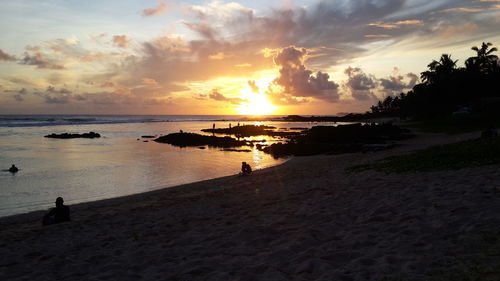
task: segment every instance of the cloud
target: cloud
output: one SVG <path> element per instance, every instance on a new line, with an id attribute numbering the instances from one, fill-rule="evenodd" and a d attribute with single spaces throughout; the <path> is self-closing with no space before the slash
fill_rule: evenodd
<path id="1" fill-rule="evenodd" d="M 107 37 L 107 34 L 105 33 L 100 33 L 102 34 L 94 35 L 89 35 L 90 38 L 95 41 L 99 41 Z"/>
<path id="2" fill-rule="evenodd" d="M 339 97 L 338 91 L 339 85 L 334 82 L 329 80 L 329 75 L 320 71 L 317 72 L 315 76 L 311 70 L 306 69 L 304 62 L 308 51 L 304 48 L 297 48 L 293 46 L 289 46 L 279 51 L 277 55 L 274 58 L 275 64 L 280 68 L 278 77 L 274 79 L 273 83 L 282 87 L 283 89 L 283 93 L 296 97 L 310 97 L 327 101 L 332 102 L 338 101 Z"/>
<path id="3" fill-rule="evenodd" d="M 394 67 L 394 74 L 386 78 L 381 78 L 379 81 L 380 85 L 385 93 L 391 95 L 398 94 L 405 90 L 411 89 L 415 86 L 418 81 L 418 76 L 413 73 L 408 73 L 404 75 L 399 74 L 399 69 Z"/>
<path id="4" fill-rule="evenodd" d="M 112 39 L 112 42 L 117 46 L 121 48 L 127 48 L 129 44 L 132 40 L 130 39 L 125 35 L 114 35 Z"/>
<path id="5" fill-rule="evenodd" d="M 47 95 L 43 98 L 45 98 L 45 103 L 50 104 L 67 104 L 69 102 L 69 98 L 65 96 L 60 97 L 56 97 Z"/>
<path id="6" fill-rule="evenodd" d="M 15 56 L 9 54 L 4 52 L 4 51 L 0 49 L 0 61 L 14 61 L 16 60 Z"/>
<path id="7" fill-rule="evenodd" d="M 259 89 L 254 80 L 250 80 L 246 82 L 248 83 L 248 84 L 252 90 L 252 92 L 257 93 L 259 93 Z"/>
<path id="8" fill-rule="evenodd" d="M 493 24 L 495 15 L 490 8 L 499 1 L 441 0 L 389 0 L 327 1 L 317 0 L 304 5 L 284 5 L 268 10 L 252 10 L 237 3 L 218 1 L 204 1 L 205 5 L 183 7 L 185 19 L 181 21 L 180 34 L 187 28 L 189 33 L 184 38 L 180 35 L 159 37 L 129 46 L 139 40 L 123 35 L 107 36 L 103 34 L 88 38 L 89 44 L 80 42 L 75 38 L 51 40 L 27 47 L 24 56 L 17 56 L 20 64 L 36 65 L 40 69 L 60 69 L 72 67 L 72 71 L 56 72 L 76 74 L 66 79 L 81 82 L 82 88 L 70 100 L 90 101 L 98 100 L 102 103 L 114 97 L 120 97 L 115 105 L 128 101 L 147 102 L 135 96 L 145 94 L 154 102 L 170 96 L 192 95 L 200 91 L 196 85 L 222 77 L 237 78 L 244 83 L 262 70 L 277 69 L 278 74 L 269 87 L 259 87 L 276 104 L 300 104 L 326 101 L 335 102 L 343 98 L 341 90 L 354 97 L 355 101 L 349 99 L 353 104 L 360 100 L 373 98 L 372 93 L 377 94 L 394 91 L 411 84 L 411 78 L 404 73 L 378 79 L 361 71 L 352 70 L 345 86 L 326 72 L 338 71 L 338 65 L 345 65 L 383 46 L 391 56 L 397 51 L 442 47 L 442 44 L 457 45 L 460 39 L 460 45 L 495 33 L 499 22 Z M 144 16 L 158 15 L 173 7 L 165 1 L 158 1 L 156 8 L 142 10 Z M 483 9 L 485 13 L 444 13 L 439 11 L 458 8 Z M 35 87 L 44 87 L 49 83 L 58 87 L 64 83 L 55 83 L 45 75 L 32 80 L 39 82 Z M 232 96 L 223 90 L 224 95 L 207 94 L 206 98 L 229 103 Z M 436 38 L 462 36 L 464 30 L 468 37 L 452 40 L 436 40 Z M 80 94 L 93 91 L 103 94 L 106 98 L 99 99 L 95 96 Z M 109 48 L 109 41 L 115 46 L 124 49 Z M 378 86 L 371 89 L 369 79 Z M 114 81 L 104 88 L 105 81 Z M 288 46 L 300 46 L 287 51 Z M 16 85 L 30 89 L 29 85 Z M 364 85 L 367 89 L 355 89 Z"/>
<path id="9" fill-rule="evenodd" d="M 174 3 L 167 3 L 162 0 L 158 0 L 158 6 L 154 8 L 147 8 L 142 11 L 142 15 L 147 17 L 148 16 L 154 16 L 166 13 L 167 12 L 176 6 L 176 4 Z"/>
<path id="10" fill-rule="evenodd" d="M 62 88 L 58 90 L 54 87 L 52 86 L 48 86 L 45 91 L 41 91 L 39 90 L 34 92 L 33 94 L 39 96 L 43 98 L 45 103 L 50 104 L 66 104 L 70 102 L 70 100 L 72 92 L 64 88 Z"/>
<path id="11" fill-rule="evenodd" d="M 400 28 L 404 26 L 408 26 L 423 25 L 423 21 L 421 20 L 400 20 L 402 21 L 390 22 L 382 22 L 372 23 L 368 24 L 368 26 L 379 27 L 379 28 L 390 29 L 395 29 Z"/>
<path id="12" fill-rule="evenodd" d="M 20 102 L 24 101 L 23 95 L 29 94 L 28 93 L 26 89 L 27 88 L 23 88 L 19 90 L 4 90 L 5 93 L 9 93 L 14 94 L 11 96 L 15 101 Z"/>
<path id="13" fill-rule="evenodd" d="M 218 101 L 227 102 L 228 102 L 232 104 L 240 104 L 244 102 L 245 102 L 245 100 L 240 98 L 229 98 L 220 93 L 216 90 L 212 90 L 212 91 L 208 96 L 210 99 Z"/>
<path id="14" fill-rule="evenodd" d="M 451 8 L 443 10 L 440 12 L 446 13 L 455 12 L 472 13 L 478 13 L 483 11 L 485 10 L 480 8 L 462 7 L 459 7 L 455 8 Z"/>
<path id="15" fill-rule="evenodd" d="M 107 80 L 109 81 L 106 81 L 100 84 L 100 87 L 103 88 L 114 88 L 118 85 L 115 82 L 111 81 Z"/>
<path id="16" fill-rule="evenodd" d="M 214 40 L 217 34 L 217 32 L 213 26 L 206 22 L 194 23 L 184 22 L 184 25 L 191 30 L 202 36 L 202 37 L 210 40 Z"/>
<path id="17" fill-rule="evenodd" d="M 186 11 L 193 13 L 199 18 L 205 20 L 212 19 L 219 19 L 226 20 L 231 18 L 235 16 L 244 16 L 255 13 L 253 10 L 235 2 L 229 2 L 225 3 L 222 1 L 214 0 L 203 6 L 199 5 L 195 5 L 185 8 Z"/>
<path id="18" fill-rule="evenodd" d="M 355 68 L 349 67 L 343 72 L 348 75 L 348 80 L 346 81 L 345 86 L 351 94 L 354 99 L 361 101 L 369 100 L 373 100 L 377 99 L 373 91 L 377 86 L 377 80 L 373 75 L 369 75 L 365 74 L 361 68 Z"/>
<path id="19" fill-rule="evenodd" d="M 156 80 L 149 78 L 142 78 L 142 80 L 143 84 L 147 85 L 151 85 L 155 86 L 159 84 L 158 83 Z"/>
<path id="20" fill-rule="evenodd" d="M 377 39 L 384 38 L 390 38 L 393 36 L 386 34 L 368 34 L 364 36 L 367 38 L 373 38 Z"/>
<path id="21" fill-rule="evenodd" d="M 404 0 L 363 0 L 361 1 L 346 1 L 341 5 L 328 1 L 321 1 L 305 6 L 295 6 L 281 7 L 267 11 L 256 11 L 244 7 L 240 4 L 213 1 L 203 6 L 193 6 L 186 8 L 195 18 L 181 23 L 197 35 L 197 38 L 189 40 L 179 36 L 162 36 L 140 44 L 141 49 L 132 57 L 125 58 L 110 72 L 113 76 L 100 80 L 105 81 L 111 79 L 130 88 L 143 84 L 142 77 L 147 77 L 156 81 L 166 95 L 179 90 L 179 85 L 208 80 L 222 76 L 237 77 L 249 77 L 259 70 L 272 69 L 273 61 L 263 56 L 263 50 L 268 50 L 265 55 L 275 57 L 287 46 L 300 46 L 307 49 L 307 55 L 300 54 L 300 62 L 292 62 L 297 68 L 275 62 L 281 71 L 275 82 L 276 86 L 287 89 L 284 93 L 279 91 L 279 87 L 265 90 L 281 100 L 291 102 L 303 102 L 312 98 L 330 101 L 339 100 L 339 84 L 333 81 L 325 71 L 340 63 L 344 64 L 370 51 L 368 44 L 385 41 L 388 47 L 418 35 L 422 38 L 418 43 L 424 45 L 433 46 L 435 37 L 446 27 L 458 26 L 462 19 L 442 14 L 438 17 L 429 13 L 460 5 L 464 5 L 465 1 L 430 3 L 426 0 L 416 0 L 424 7 L 398 14 L 411 4 Z M 304 63 L 307 58 L 307 69 Z"/>
<path id="22" fill-rule="evenodd" d="M 479 28 L 480 27 L 473 23 L 464 23 L 464 24 L 445 26 L 441 28 L 437 29 L 438 33 L 439 34 L 441 38 L 447 39 L 458 35 L 462 36 L 466 34 L 474 34 Z"/>
<path id="23" fill-rule="evenodd" d="M 217 60 L 221 60 L 227 57 L 223 52 L 219 52 L 213 55 L 209 55 L 208 59 L 209 58 L 210 59 Z"/>
<path id="24" fill-rule="evenodd" d="M 63 95 L 67 94 L 71 94 L 72 92 L 64 88 L 58 90 L 57 91 L 55 87 L 51 86 L 49 86 L 46 91 L 47 93 L 56 94 L 63 94 Z"/>
<path id="25" fill-rule="evenodd" d="M 40 52 L 36 52 L 33 54 L 29 54 L 28 52 L 24 52 L 24 57 L 20 60 L 19 64 L 30 65 L 34 65 L 38 67 L 36 68 L 43 69 L 49 69 L 58 70 L 65 69 L 64 65 L 58 63 L 47 58 Z"/>

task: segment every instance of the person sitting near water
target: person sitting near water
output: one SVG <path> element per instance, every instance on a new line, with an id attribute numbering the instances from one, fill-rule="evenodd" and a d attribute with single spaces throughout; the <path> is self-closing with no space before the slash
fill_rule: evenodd
<path id="1" fill-rule="evenodd" d="M 251 166 L 245 162 L 242 162 L 241 175 L 247 175 L 251 174 L 252 170 Z"/>
<path id="2" fill-rule="evenodd" d="M 47 225 L 70 221 L 70 210 L 68 206 L 64 205 L 64 201 L 62 197 L 58 197 L 55 202 L 56 206 L 57 207 L 52 209 L 44 216 L 43 221 L 43 225 Z"/>

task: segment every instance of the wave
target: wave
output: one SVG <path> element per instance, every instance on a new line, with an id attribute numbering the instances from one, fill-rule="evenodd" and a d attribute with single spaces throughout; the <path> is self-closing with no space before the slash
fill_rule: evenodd
<path id="1" fill-rule="evenodd" d="M 109 124 L 140 123 L 171 122 L 207 122 L 230 121 L 236 122 L 239 121 L 280 121 L 282 116 L 260 116 L 256 117 L 250 116 L 228 115 L 91 115 L 87 116 L 77 115 L 0 115 L 0 127 L 36 127 L 51 126 L 74 125 Z"/>

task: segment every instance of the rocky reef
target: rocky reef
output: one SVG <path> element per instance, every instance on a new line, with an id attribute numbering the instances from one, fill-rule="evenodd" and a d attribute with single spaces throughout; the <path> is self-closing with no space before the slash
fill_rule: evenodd
<path id="1" fill-rule="evenodd" d="M 160 143 L 165 143 L 173 145 L 182 147 L 193 146 L 198 146 L 207 145 L 213 147 L 229 148 L 230 147 L 237 147 L 249 145 L 251 146 L 252 144 L 245 141 L 240 141 L 236 139 L 229 137 L 224 137 L 208 136 L 192 133 L 174 133 L 156 138 L 154 141 Z"/>
<path id="2" fill-rule="evenodd" d="M 271 126 L 259 125 L 243 125 L 241 126 L 236 126 L 228 128 L 206 129 L 202 129 L 203 132 L 222 134 L 234 135 L 238 137 L 262 136 L 266 135 L 271 136 L 290 137 L 298 134 L 295 132 L 285 132 L 275 131 L 276 127 Z"/>
<path id="3" fill-rule="evenodd" d="M 80 134 L 76 133 L 65 133 L 57 134 L 53 133 L 49 135 L 44 136 L 44 137 L 49 138 L 66 139 L 81 138 L 89 138 L 91 139 L 96 138 L 100 138 L 101 136 L 99 133 L 91 132 L 87 133 Z"/>
<path id="4" fill-rule="evenodd" d="M 265 147 L 260 148 L 265 152 L 271 154 L 275 157 L 280 157 L 292 155 L 310 155 L 327 153 L 332 154 L 348 153 L 365 151 L 369 151 L 373 144 L 384 144 L 388 141 L 402 140 L 411 137 L 408 130 L 400 128 L 391 124 L 368 124 L 364 125 L 357 123 L 355 124 L 334 126 L 317 126 L 313 127 L 304 135 L 293 138 L 286 143 L 278 143 Z M 391 145 L 379 145 L 375 148 L 386 147 L 390 149 Z"/>

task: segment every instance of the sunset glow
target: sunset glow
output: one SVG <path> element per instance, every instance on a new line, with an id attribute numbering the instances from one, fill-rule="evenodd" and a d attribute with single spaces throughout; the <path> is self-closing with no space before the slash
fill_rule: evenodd
<path id="1" fill-rule="evenodd" d="M 246 91 L 242 95 L 242 99 L 246 100 L 237 108 L 238 113 L 242 115 L 271 115 L 275 113 L 277 107 L 272 104 L 266 97 L 264 94 L 258 93 L 254 93 L 250 91 Z"/>
<path id="2" fill-rule="evenodd" d="M 131 114 L 333 114 L 340 112 L 363 112 L 386 96 L 410 90 L 416 83 L 429 62 L 441 53 L 450 53 L 461 62 L 472 54 L 470 47 L 486 41 L 499 45 L 500 9 L 497 1 L 444 0 L 440 1 L 414 0 L 348 1 L 314 1 L 309 3 L 299 0 L 285 1 L 243 1 L 199 0 L 173 1 L 159 0 L 137 1 L 85 1 L 78 5 L 52 0 L 44 1 L 21 0 L 4 2 L 0 12 L 2 39 L 0 46 L 0 114 L 32 113 Z"/>

